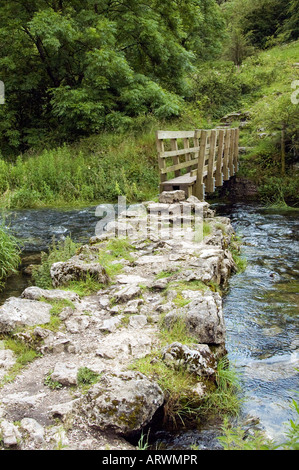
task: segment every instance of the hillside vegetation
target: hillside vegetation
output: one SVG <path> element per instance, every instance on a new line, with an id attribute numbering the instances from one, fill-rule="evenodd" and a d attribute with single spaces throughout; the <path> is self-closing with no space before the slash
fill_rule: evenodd
<path id="1" fill-rule="evenodd" d="M 299 150 L 298 138 L 299 108 L 297 102 L 299 83 L 298 0 L 281 1 L 277 0 L 238 0 L 222 1 L 208 0 L 163 2 L 130 0 L 116 1 L 51 1 L 37 0 L 29 3 L 22 0 L 8 2 L 0 8 L 0 35 L 3 46 L 0 52 L 0 78 L 5 84 L 5 104 L 0 106 L 0 199 L 2 207 L 18 208 L 93 204 L 102 201 L 115 201 L 118 195 L 126 195 L 130 202 L 157 197 L 158 175 L 155 136 L 156 129 L 179 129 L 214 128 L 227 113 L 239 111 L 249 112 L 249 118 L 241 133 L 241 145 L 247 149 L 242 159 L 240 174 L 254 180 L 259 186 L 262 199 L 272 202 L 283 201 L 298 202 L 298 178 L 295 171 Z"/>

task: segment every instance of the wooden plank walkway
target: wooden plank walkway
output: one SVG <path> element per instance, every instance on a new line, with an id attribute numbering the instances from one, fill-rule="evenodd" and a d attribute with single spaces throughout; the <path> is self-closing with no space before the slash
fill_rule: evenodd
<path id="1" fill-rule="evenodd" d="M 184 131 L 156 131 L 156 138 L 160 176 L 160 192 L 165 191 L 171 191 L 177 189 L 183 189 L 187 197 L 194 195 L 203 201 L 205 197 L 205 192 L 209 193 L 213 193 L 216 187 L 222 186 L 224 181 L 228 180 L 237 172 L 239 163 L 239 128 L 225 128 L 221 129 Z"/>

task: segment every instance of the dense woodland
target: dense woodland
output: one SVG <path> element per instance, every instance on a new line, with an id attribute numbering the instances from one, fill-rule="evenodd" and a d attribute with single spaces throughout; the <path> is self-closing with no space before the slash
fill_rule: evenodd
<path id="1" fill-rule="evenodd" d="M 298 185 L 288 171 L 298 159 L 298 106 L 291 101 L 292 94 L 296 97 L 296 81 L 299 77 L 298 58 L 299 0 L 167 0 L 163 2 L 152 0 L 9 0 L 0 5 L 0 79 L 5 83 L 5 104 L 0 106 L 0 183 L 1 205 L 7 207 L 26 207 L 73 204 L 115 199 L 119 194 L 126 194 L 129 199 L 140 199 L 157 193 L 157 175 L 154 131 L 159 128 L 167 129 L 212 127 L 227 113 L 241 110 L 250 112 L 250 124 L 243 132 L 241 144 L 252 149 L 244 158 L 243 173 L 260 183 L 262 196 L 273 200 L 278 188 L 281 200 L 297 201 Z M 266 134 L 263 139 L 256 137 L 259 132 Z M 261 174 L 268 176 L 261 181 Z"/>

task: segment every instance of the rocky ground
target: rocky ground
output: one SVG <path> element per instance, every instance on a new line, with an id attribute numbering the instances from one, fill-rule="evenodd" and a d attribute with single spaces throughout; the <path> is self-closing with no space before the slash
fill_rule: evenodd
<path id="1" fill-rule="evenodd" d="M 34 286 L 27 288 L 19 298 L 9 298 L 0 309 L 0 446 L 4 449 L 46 449 L 121 450 L 134 448 L 127 439 L 132 433 L 141 431 L 165 404 L 165 394 L 157 381 L 132 368 L 134 361 L 160 350 L 165 366 L 175 369 L 184 367 L 197 381 L 194 391 L 200 397 L 205 394 L 201 378 L 213 377 L 218 359 L 225 354 L 225 327 L 222 311 L 222 299 L 215 286 L 224 286 L 235 266 L 229 247 L 233 233 L 229 219 L 216 217 L 207 204 L 192 197 L 186 201 L 180 192 L 162 194 L 159 203 L 146 203 L 146 211 L 166 227 L 164 210 L 170 210 L 177 205 L 169 221 L 172 227 L 188 218 L 184 209 L 202 211 L 205 225 L 211 227 L 203 240 L 194 238 L 194 228 L 190 224 L 181 238 L 153 230 L 140 233 L 140 226 L 150 228 L 139 215 L 129 212 L 120 215 L 104 234 L 93 238 L 69 262 L 53 264 L 51 271 L 54 289 L 44 290 Z M 118 229 L 117 235 L 122 235 L 125 223 L 129 233 L 129 238 L 132 248 L 129 258 L 110 262 L 123 265 L 121 272 L 110 278 L 99 262 L 99 253 L 108 241 L 116 236 L 114 229 Z M 13 379 L 7 380 L 17 360 L 17 356 L 8 346 L 7 338 L 13 338 L 34 348 L 40 355 L 22 369 Z M 178 341 L 162 346 L 160 336 L 161 324 L 167 331 L 179 318 L 183 318 L 187 331 L 198 341 L 191 346 Z M 102 285 L 93 295 L 82 297 L 64 288 L 70 280 L 84 278 L 87 272 Z M 70 302 L 59 313 L 59 327 L 50 329 L 53 301 L 62 299 Z M 79 377 L 85 374 L 97 378 L 85 388 Z M 194 282 L 202 283 L 204 288 L 194 289 Z"/>

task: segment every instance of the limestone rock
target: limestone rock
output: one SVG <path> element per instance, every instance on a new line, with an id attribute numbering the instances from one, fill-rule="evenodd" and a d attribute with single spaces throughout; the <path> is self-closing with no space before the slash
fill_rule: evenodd
<path id="1" fill-rule="evenodd" d="M 48 323 L 50 320 L 50 310 L 53 308 L 50 304 L 38 301 L 11 297 L 0 307 L 0 332 L 7 333 L 19 326 L 31 326 Z"/>
<path id="2" fill-rule="evenodd" d="M 95 262 L 91 263 L 87 263 L 82 260 L 76 255 L 69 260 L 65 262 L 60 262 L 54 263 L 51 267 L 50 272 L 52 280 L 53 286 L 56 287 L 66 284 L 71 281 L 81 280 L 85 280 L 88 275 L 93 278 L 100 283 L 107 284 L 109 278 L 105 270 L 99 263 Z"/>
<path id="3" fill-rule="evenodd" d="M 54 370 L 52 374 L 51 375 L 51 379 L 60 383 L 63 385 L 77 385 L 77 380 L 78 366 L 72 364 L 62 363 L 57 363 L 54 368 Z"/>
<path id="4" fill-rule="evenodd" d="M 117 302 L 127 302 L 136 296 L 141 294 L 141 289 L 139 286 L 133 285 L 128 285 L 118 290 L 114 295 Z"/>
<path id="5" fill-rule="evenodd" d="M 16 358 L 12 350 L 6 349 L 0 349 L 0 380 L 6 373 L 6 371 L 14 365 L 16 361 Z"/>
<path id="6" fill-rule="evenodd" d="M 118 315 L 117 317 L 105 319 L 100 327 L 99 326 L 100 331 L 102 331 L 106 333 L 114 333 L 120 324 L 123 317 L 123 315 Z"/>
<path id="7" fill-rule="evenodd" d="M 29 438 L 33 440 L 36 444 L 43 444 L 44 442 L 44 436 L 45 432 L 43 426 L 41 425 L 35 420 L 31 418 L 23 418 L 20 423 L 22 430 L 26 431 L 29 435 Z"/>
<path id="8" fill-rule="evenodd" d="M 180 318 L 183 319 L 190 334 L 198 339 L 199 343 L 211 345 L 220 345 L 224 343 L 226 333 L 222 307 L 222 300 L 219 294 L 208 290 L 205 292 L 198 292 L 198 296 L 188 304 L 189 305 L 180 311 L 175 310 L 166 314 L 164 321 L 166 327 L 171 328 L 174 323 Z"/>
<path id="9" fill-rule="evenodd" d="M 76 347 L 69 337 L 63 333 L 60 332 L 54 333 L 52 331 L 38 327 L 36 327 L 33 333 L 36 338 L 38 342 L 37 350 L 44 354 L 50 353 L 57 354 L 65 352 L 70 353 L 77 353 Z"/>
<path id="10" fill-rule="evenodd" d="M 21 439 L 21 435 L 17 427 L 12 423 L 5 419 L 4 419 L 0 421 L 0 434 L 2 438 L 5 447 L 13 447 L 17 445 L 19 440 Z"/>
<path id="11" fill-rule="evenodd" d="M 186 200 L 185 199 L 185 191 L 183 190 L 176 190 L 172 191 L 164 191 L 160 194 L 159 198 L 159 202 L 162 203 L 171 204 L 177 202 Z"/>
<path id="12" fill-rule="evenodd" d="M 74 412 L 79 401 L 79 399 L 75 399 L 71 401 L 64 403 L 59 403 L 54 405 L 50 407 L 49 414 L 50 415 L 54 418 L 58 418 L 65 422 L 69 421 L 74 413 Z"/>
<path id="13" fill-rule="evenodd" d="M 122 435 L 127 435 L 135 431 L 139 431 L 144 426 L 150 422 L 154 414 L 163 403 L 164 399 L 163 393 L 158 385 L 139 372 L 127 371 L 128 372 L 111 373 L 107 373 L 101 377 L 100 381 L 91 387 L 83 399 L 81 406 L 81 412 L 86 415 L 90 425 L 103 430 L 112 431 Z"/>
<path id="14" fill-rule="evenodd" d="M 190 347 L 179 342 L 175 342 L 165 347 L 162 352 L 163 354 L 162 359 L 167 365 L 176 370 L 183 369 L 196 376 L 199 377 L 211 376 L 215 374 L 216 360 L 208 345 L 204 344 L 195 344 Z"/>
<path id="15" fill-rule="evenodd" d="M 39 300 L 43 298 L 47 300 L 53 300 L 57 301 L 62 300 L 68 300 L 73 302 L 76 301 L 80 301 L 80 297 L 76 293 L 68 291 L 60 290 L 48 290 L 40 288 L 36 286 L 31 286 L 26 288 L 21 295 L 22 298 L 33 300 Z"/>
<path id="16" fill-rule="evenodd" d="M 96 355 L 102 358 L 112 360 L 117 358 L 118 362 L 126 361 L 128 357 L 136 359 L 143 357 L 150 353 L 154 347 L 155 339 L 151 331 L 147 333 L 141 330 L 121 329 L 115 332 L 112 336 L 107 336 L 100 339 L 99 346 L 96 351 Z"/>
<path id="17" fill-rule="evenodd" d="M 144 327 L 147 323 L 147 317 L 144 315 L 134 315 L 130 317 L 129 321 L 129 325 L 134 328 L 140 328 Z"/>

